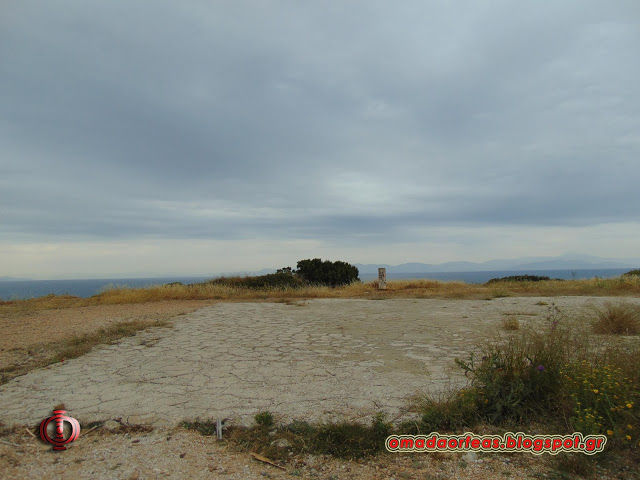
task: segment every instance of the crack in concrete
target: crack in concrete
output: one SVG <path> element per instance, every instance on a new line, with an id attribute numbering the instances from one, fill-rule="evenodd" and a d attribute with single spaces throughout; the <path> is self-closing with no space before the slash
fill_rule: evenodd
<path id="1" fill-rule="evenodd" d="M 519 310 L 528 314 L 527 321 L 544 318 L 547 309 L 535 305 L 539 298 L 509 298 L 490 301 L 478 300 L 398 299 L 379 301 L 340 299 L 309 300 L 301 307 L 277 303 L 220 303 L 174 319 L 174 328 L 142 332 L 112 345 L 97 348 L 85 356 L 31 372 L 0 387 L 6 424 L 34 423 L 49 415 L 54 404 L 64 403 L 72 416 L 87 421 L 132 415 L 139 419 L 174 424 L 185 418 L 236 416 L 245 420 L 262 410 L 269 410 L 288 419 L 328 420 L 341 415 L 363 417 L 381 408 L 392 415 L 404 410 L 408 395 L 466 382 L 461 372 L 455 370 L 454 357 L 466 357 L 480 337 L 498 329 L 502 318 L 501 309 L 511 309 L 515 299 Z M 573 296 L 553 299 L 557 305 L 579 303 Z"/>

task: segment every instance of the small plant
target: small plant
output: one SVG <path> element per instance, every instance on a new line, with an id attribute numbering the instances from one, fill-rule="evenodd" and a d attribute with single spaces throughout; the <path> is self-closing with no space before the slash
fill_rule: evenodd
<path id="1" fill-rule="evenodd" d="M 441 395 L 440 398 L 426 397 L 421 400 L 421 411 L 422 413 L 421 424 L 416 425 L 417 429 L 416 433 L 429 433 L 433 431 L 444 430 L 454 431 L 472 427 L 478 422 L 478 406 L 481 396 L 476 388 L 468 388 L 459 391 Z"/>
<path id="2" fill-rule="evenodd" d="M 198 431 L 201 435 L 206 436 L 212 436 L 217 435 L 217 422 L 212 419 L 203 420 L 197 419 L 194 421 L 184 421 L 180 423 L 180 426 L 186 429 L 190 430 L 194 430 Z"/>
<path id="3" fill-rule="evenodd" d="M 602 434 L 608 436 L 608 444 L 613 443 L 619 446 L 632 446 L 637 445 L 640 428 L 640 420 L 638 416 L 637 407 L 640 401 L 640 386 L 624 375 L 621 368 L 606 364 L 600 367 L 584 359 L 582 362 L 566 364 L 562 371 L 566 390 L 571 400 L 572 410 L 570 416 L 570 421 L 575 431 L 579 431 L 586 435 Z"/>
<path id="4" fill-rule="evenodd" d="M 373 417 L 371 424 L 367 425 L 357 422 L 350 422 L 311 424 L 305 421 L 295 421 L 287 425 L 276 425 L 270 422 L 268 428 L 256 418 L 258 424 L 249 428 L 237 426 L 229 427 L 227 437 L 229 441 L 244 449 L 258 453 L 276 461 L 285 462 L 291 460 L 290 453 L 301 454 L 326 454 L 342 458 L 362 458 L 375 455 L 385 449 L 385 440 L 393 431 L 392 425 L 386 422 L 383 414 L 379 413 Z M 286 441 L 286 449 L 279 445 L 278 440 Z M 260 419 L 269 417 L 264 416 Z"/>
<path id="5" fill-rule="evenodd" d="M 274 424 L 274 420 L 273 416 L 270 412 L 266 411 L 264 411 L 255 415 L 255 420 L 258 425 L 261 425 L 266 427 L 270 427 Z"/>
<path id="6" fill-rule="evenodd" d="M 319 453 L 329 454 L 341 458 L 354 459 L 368 457 L 384 450 L 385 441 L 392 431 L 392 426 L 385 422 L 383 414 L 379 414 L 374 417 L 372 426 L 367 426 L 353 422 L 343 422 L 332 424 L 323 424 L 316 428 L 311 440 L 313 450 Z"/>
<path id="7" fill-rule="evenodd" d="M 497 290 L 493 293 L 493 297 L 491 298 L 504 298 L 512 296 L 506 291 L 504 290 Z"/>
<path id="8" fill-rule="evenodd" d="M 520 326 L 519 320 L 515 317 L 509 317 L 505 319 L 504 318 L 502 324 L 504 329 L 508 331 L 514 331 L 519 330 Z"/>
<path id="9" fill-rule="evenodd" d="M 482 356 L 479 362 L 473 354 L 466 362 L 456 358 L 457 363 L 471 379 L 472 388 L 477 401 L 478 415 L 492 423 L 506 421 L 532 421 L 541 414 L 557 411 L 559 407 L 557 400 L 562 392 L 562 377 L 559 372 L 561 368 L 575 352 L 576 345 L 568 328 L 560 323 L 561 317 L 554 304 L 550 309 L 547 326 L 537 329 L 527 328 L 519 334 L 511 336 L 505 340 L 496 340 L 480 346 Z"/>
<path id="10" fill-rule="evenodd" d="M 640 333 L 640 306 L 629 303 L 621 303 L 615 304 L 607 301 L 602 308 L 595 310 L 596 315 L 596 319 L 592 326 L 595 333 L 607 334 L 630 335 Z"/>

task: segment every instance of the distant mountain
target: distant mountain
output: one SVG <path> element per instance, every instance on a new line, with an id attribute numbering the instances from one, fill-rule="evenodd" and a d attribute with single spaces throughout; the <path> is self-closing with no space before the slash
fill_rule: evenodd
<path id="1" fill-rule="evenodd" d="M 386 264 L 355 264 L 361 274 L 378 274 L 378 267 L 387 268 L 387 273 L 423 273 L 446 272 L 469 272 L 515 270 L 568 270 L 620 268 L 638 268 L 640 264 L 640 259 L 608 259 L 586 255 L 572 254 L 566 254 L 558 257 L 527 257 L 516 259 L 501 259 L 478 263 L 465 261 L 447 262 L 439 264 L 407 263 L 395 266 Z"/>
<path id="2" fill-rule="evenodd" d="M 277 272 L 275 268 L 267 268 L 256 271 L 247 271 L 225 272 L 217 274 L 210 276 L 213 278 L 222 277 L 222 276 L 226 277 L 241 276 L 241 277 L 248 276 L 257 276 L 264 275 Z"/>
<path id="3" fill-rule="evenodd" d="M 555 261 L 544 261 L 528 263 L 520 265 L 516 268 L 511 268 L 514 269 L 521 270 L 525 269 L 540 270 L 578 269 L 597 269 L 620 268 L 631 268 L 628 264 L 615 262 L 586 262 L 566 260 L 559 260 Z"/>

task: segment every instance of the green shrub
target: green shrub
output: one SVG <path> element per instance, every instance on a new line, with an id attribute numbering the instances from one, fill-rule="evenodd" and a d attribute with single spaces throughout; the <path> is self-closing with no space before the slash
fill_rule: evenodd
<path id="1" fill-rule="evenodd" d="M 308 283 L 332 286 L 332 287 L 349 284 L 355 281 L 359 281 L 359 272 L 357 268 L 345 262 L 340 261 L 332 262 L 328 260 L 323 261 L 318 258 L 311 260 L 302 260 L 297 263 L 297 269 L 296 274 Z"/>
<path id="2" fill-rule="evenodd" d="M 498 278 L 493 278 L 486 282 L 487 285 L 494 283 L 509 281 L 510 282 L 530 282 L 547 281 L 551 278 L 547 276 L 525 275 L 517 275 L 515 276 L 510 276 Z"/>
<path id="3" fill-rule="evenodd" d="M 564 387 L 571 401 L 570 423 L 575 431 L 579 431 L 586 435 L 602 434 L 608 437 L 608 445 L 637 447 L 640 430 L 640 418 L 638 414 L 638 408 L 640 400 L 640 386 L 623 374 L 622 369 L 608 364 L 599 367 L 586 360 L 566 364 L 561 372 L 564 380 Z"/>
<path id="4" fill-rule="evenodd" d="M 274 421 L 273 415 L 269 412 L 268 411 L 264 411 L 255 415 L 255 420 L 258 425 L 269 427 L 273 425 Z"/>
<path id="5" fill-rule="evenodd" d="M 276 425 L 272 423 L 273 419 L 267 411 L 256 415 L 257 425 L 249 428 L 240 426 L 230 426 L 227 430 L 227 439 L 238 446 L 265 456 L 273 460 L 285 463 L 291 460 L 290 453 L 301 454 L 327 454 L 343 458 L 361 458 L 374 455 L 385 450 L 385 440 L 393 431 L 393 426 L 385 421 L 384 416 L 380 413 L 374 416 L 371 425 L 366 425 L 356 422 L 348 422 L 311 424 L 305 421 L 298 420 L 286 425 Z M 276 441 L 281 439 L 287 441 L 286 446 L 278 446 Z M 182 422 L 192 428 L 196 428 L 196 423 Z"/>
<path id="6" fill-rule="evenodd" d="M 278 288 L 282 289 L 291 288 L 300 288 L 303 284 L 302 280 L 291 273 L 284 272 L 269 274 L 258 276 L 236 277 L 220 277 L 207 282 L 215 285 L 222 285 L 240 288 L 261 289 L 271 289 Z"/>
<path id="7" fill-rule="evenodd" d="M 478 390 L 474 388 L 468 388 L 437 399 L 430 397 L 426 397 L 422 400 L 421 413 L 422 411 L 421 424 L 417 425 L 420 432 L 415 432 L 424 434 L 439 430 L 452 431 L 459 431 L 464 429 L 473 427 L 478 421 L 478 411 L 479 399 Z"/>
<path id="8" fill-rule="evenodd" d="M 311 440 L 313 451 L 349 459 L 361 458 L 373 455 L 385 449 L 384 445 L 387 437 L 392 433 L 392 425 L 385 422 L 383 414 L 379 414 L 374 417 L 372 427 L 353 422 L 346 422 L 323 424 L 315 429 Z"/>
<path id="9" fill-rule="evenodd" d="M 623 276 L 640 276 L 640 269 L 633 269 L 623 274 Z"/>
<path id="10" fill-rule="evenodd" d="M 212 436 L 217 435 L 217 421 L 212 419 L 200 420 L 199 418 L 194 421 L 184 421 L 180 422 L 180 426 L 186 429 L 190 430 L 194 430 L 198 431 L 201 435 L 206 436 Z"/>
<path id="11" fill-rule="evenodd" d="M 563 383 L 561 369 L 570 359 L 575 358 L 575 352 L 580 346 L 576 333 L 560 322 L 561 317 L 555 305 L 550 308 L 547 325 L 538 329 L 526 328 L 521 334 L 512 336 L 505 340 L 498 340 L 480 346 L 483 355 L 478 363 L 472 354 L 467 362 L 456 358 L 457 363 L 471 379 L 478 401 L 479 415 L 493 424 L 508 421 L 526 422 L 536 419 L 542 414 L 548 414 L 560 410 L 562 401 L 557 400 L 561 397 Z"/>

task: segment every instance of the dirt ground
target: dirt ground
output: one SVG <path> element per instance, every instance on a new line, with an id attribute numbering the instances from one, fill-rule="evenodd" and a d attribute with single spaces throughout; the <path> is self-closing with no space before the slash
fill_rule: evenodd
<path id="1" fill-rule="evenodd" d="M 0 337 L 0 367 L 27 361 L 37 352 L 46 353 L 48 345 L 76 335 L 86 334 L 119 322 L 138 320 L 151 322 L 162 319 L 167 319 L 191 312 L 203 306 L 212 305 L 215 301 L 192 300 L 184 301 L 179 300 L 161 302 L 121 305 L 105 305 L 30 311 L 10 312 L 9 308 L 0 307 L 0 329 L 3 333 Z"/>
<path id="2" fill-rule="evenodd" d="M 0 439 L 0 470 L 6 478 L 35 478 L 61 471 L 79 478 L 322 478 L 331 479 L 354 478 L 539 478 L 555 459 L 524 454 L 465 456 L 461 454 L 392 454 L 361 462 L 311 456 L 293 457 L 284 471 L 258 461 L 220 441 L 178 428 L 180 419 L 229 417 L 232 422 L 248 424 L 258 411 L 268 410 L 284 421 L 295 418 L 311 420 L 362 419 L 381 409 L 396 420 L 406 413 L 410 395 L 462 384 L 465 380 L 456 369 L 452 359 L 465 356 L 482 339 L 500 333 L 503 318 L 516 317 L 523 325 L 544 322 L 552 301 L 566 313 L 575 313 L 607 300 L 594 297 L 569 297 L 547 298 L 525 297 L 488 300 L 398 299 L 380 301 L 331 299 L 274 303 L 165 302 L 136 305 L 115 305 L 44 311 L 0 318 L 3 336 L 0 340 L 1 367 L 17 360 L 48 341 L 84 333 L 119 320 L 172 318 L 173 328 L 153 329 L 109 346 L 99 347 L 85 356 L 28 373 L 0 387 L 4 411 L 2 422 L 10 428 Z M 84 422 L 117 418 L 154 425 L 153 432 L 116 434 L 99 431 L 86 432 L 64 452 L 55 452 L 28 434 L 25 425 L 36 425 L 57 403 L 64 403 L 70 414 Z M 617 478 L 600 471 L 599 478 Z"/>

